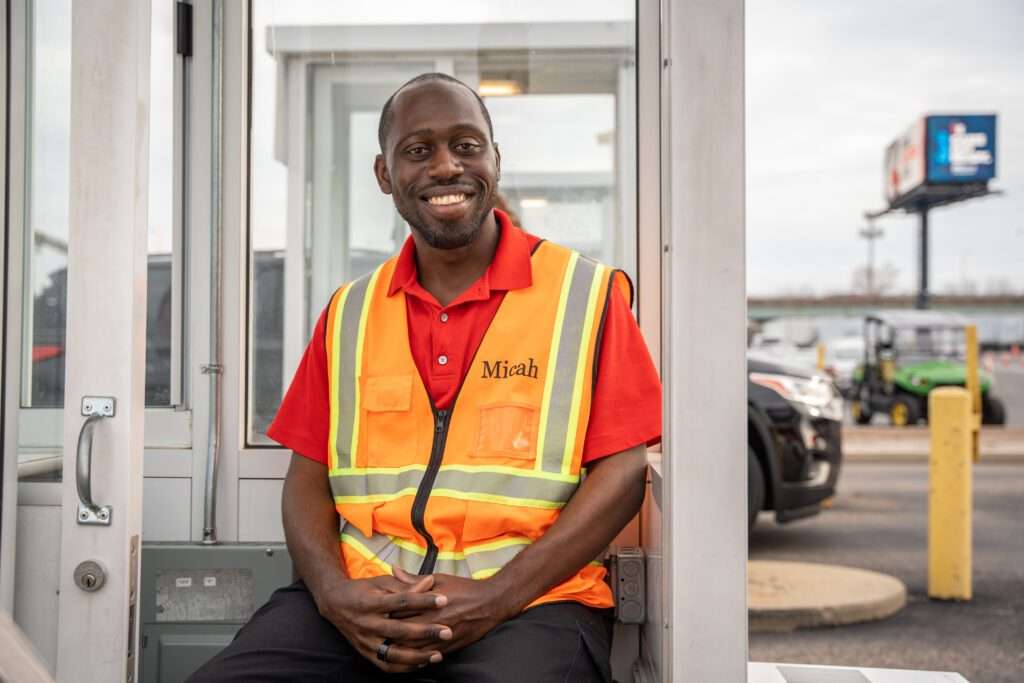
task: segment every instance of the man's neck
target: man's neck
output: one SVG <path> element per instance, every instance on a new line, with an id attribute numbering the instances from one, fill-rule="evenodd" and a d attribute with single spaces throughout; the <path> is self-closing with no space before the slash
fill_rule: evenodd
<path id="1" fill-rule="evenodd" d="M 419 284 L 433 295 L 442 306 L 446 306 L 467 289 L 485 273 L 493 258 L 499 240 L 499 231 L 494 213 L 490 212 L 485 219 L 475 239 L 468 245 L 453 249 L 439 249 L 428 245 L 414 230 L 413 237 L 416 247 L 416 258 Z"/>

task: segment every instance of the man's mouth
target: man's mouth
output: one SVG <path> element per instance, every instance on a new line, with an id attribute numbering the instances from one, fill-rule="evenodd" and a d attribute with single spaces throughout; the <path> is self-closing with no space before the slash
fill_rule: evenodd
<path id="1" fill-rule="evenodd" d="M 448 206 L 462 203 L 466 201 L 467 197 L 463 192 L 430 197 L 427 198 L 427 202 L 433 206 Z"/>

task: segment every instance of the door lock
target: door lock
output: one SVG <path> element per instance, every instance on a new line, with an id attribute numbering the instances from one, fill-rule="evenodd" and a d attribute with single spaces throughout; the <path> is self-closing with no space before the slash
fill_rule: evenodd
<path id="1" fill-rule="evenodd" d="M 88 560 L 80 563 L 74 570 L 74 583 L 82 590 L 88 592 L 96 592 L 105 584 L 106 576 L 106 572 L 100 564 L 92 560 Z"/>

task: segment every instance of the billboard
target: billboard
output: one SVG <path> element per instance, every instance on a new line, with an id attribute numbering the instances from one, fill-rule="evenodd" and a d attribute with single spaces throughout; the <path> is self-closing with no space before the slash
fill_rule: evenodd
<path id="1" fill-rule="evenodd" d="M 906 132 L 887 147 L 885 157 L 885 195 L 890 204 L 898 203 L 900 199 L 931 186 L 983 183 L 996 177 L 996 115 L 930 115 L 917 120 Z"/>
<path id="2" fill-rule="evenodd" d="M 910 128 L 887 147 L 885 157 L 885 197 L 891 203 L 898 198 L 906 195 L 924 184 L 926 176 L 925 151 L 925 118 L 915 122 Z"/>
<path id="3" fill-rule="evenodd" d="M 966 116 L 927 116 L 927 182 L 932 183 L 981 182 L 994 178 L 996 169 L 996 117 L 992 115 L 970 115 Z"/>

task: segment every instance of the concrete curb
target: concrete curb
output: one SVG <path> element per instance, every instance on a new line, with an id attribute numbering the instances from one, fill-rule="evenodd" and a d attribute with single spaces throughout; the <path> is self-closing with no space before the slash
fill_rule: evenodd
<path id="1" fill-rule="evenodd" d="M 891 576 L 867 570 L 824 564 L 757 560 L 748 562 L 748 605 L 750 632 L 790 631 L 795 629 L 849 624 L 886 618 L 900 611 L 906 605 L 906 588 L 901 581 Z"/>
<path id="2" fill-rule="evenodd" d="M 882 427 L 864 427 L 844 426 L 842 435 L 844 460 L 848 462 L 928 462 L 930 431 L 924 426 L 904 428 Z M 981 463 L 1024 463 L 1024 428 L 983 428 L 980 435 Z"/>

